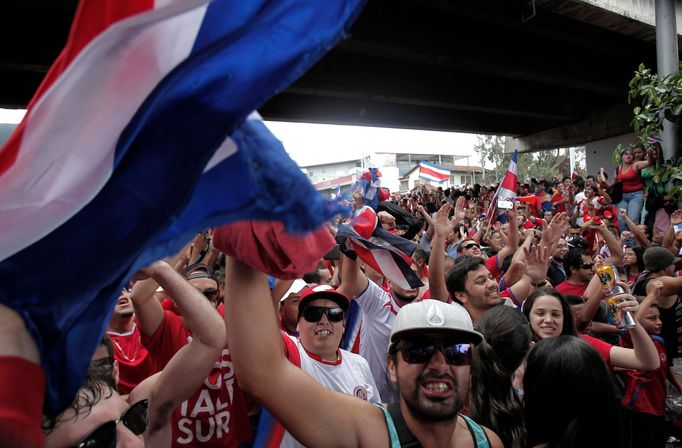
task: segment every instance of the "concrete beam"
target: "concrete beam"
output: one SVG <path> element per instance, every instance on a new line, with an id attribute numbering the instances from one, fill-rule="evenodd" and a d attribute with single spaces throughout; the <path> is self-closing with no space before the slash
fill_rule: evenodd
<path id="1" fill-rule="evenodd" d="M 579 146 L 589 142 L 605 139 L 617 135 L 627 134 L 632 131 L 629 125 L 633 117 L 632 107 L 626 103 L 619 103 L 612 106 L 593 111 L 580 122 L 564 125 L 533 134 L 515 138 L 509 137 L 505 139 L 505 152 L 512 152 L 515 148 L 520 152 L 530 152 L 561 147 Z"/>

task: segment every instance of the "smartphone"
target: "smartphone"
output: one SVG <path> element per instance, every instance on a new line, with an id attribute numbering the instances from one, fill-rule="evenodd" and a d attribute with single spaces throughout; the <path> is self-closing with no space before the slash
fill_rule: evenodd
<path id="1" fill-rule="evenodd" d="M 680 232 L 682 232 L 682 224 L 676 224 L 674 227 L 674 229 L 675 233 Z"/>
<path id="2" fill-rule="evenodd" d="M 498 200 L 497 203 L 497 207 L 500 209 L 512 209 L 513 207 L 513 203 L 512 201 L 504 200 Z"/>

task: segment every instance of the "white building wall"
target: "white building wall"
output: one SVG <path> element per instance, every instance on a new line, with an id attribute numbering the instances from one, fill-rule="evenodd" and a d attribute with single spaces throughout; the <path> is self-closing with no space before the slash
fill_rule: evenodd
<path id="1" fill-rule="evenodd" d="M 586 153 L 586 165 L 588 174 L 597 175 L 600 167 L 604 168 L 608 175 L 611 181 L 616 167 L 612 161 L 612 156 L 615 149 L 618 145 L 628 146 L 637 140 L 637 136 L 633 133 L 591 142 L 585 145 Z"/>

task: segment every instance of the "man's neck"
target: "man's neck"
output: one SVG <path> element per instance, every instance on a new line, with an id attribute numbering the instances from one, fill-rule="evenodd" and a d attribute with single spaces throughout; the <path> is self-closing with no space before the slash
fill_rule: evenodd
<path id="1" fill-rule="evenodd" d="M 401 412 L 406 423 L 410 431 L 420 443 L 422 447 L 427 448 L 434 447 L 432 448 L 448 447 L 452 446 L 457 420 L 459 416 L 457 415 L 451 420 L 440 422 L 429 423 L 420 421 L 413 417 L 404 401 L 401 398 L 400 406 Z"/>
<path id="2" fill-rule="evenodd" d="M 581 280 L 578 278 L 572 276 L 568 278 L 567 281 L 569 284 L 576 285 L 580 286 L 588 284 L 588 282 L 585 282 Z"/>
<path id="3" fill-rule="evenodd" d="M 121 334 L 129 332 L 133 330 L 134 326 L 134 321 L 132 316 L 130 317 L 115 317 L 111 319 L 107 328 L 107 331 Z"/>

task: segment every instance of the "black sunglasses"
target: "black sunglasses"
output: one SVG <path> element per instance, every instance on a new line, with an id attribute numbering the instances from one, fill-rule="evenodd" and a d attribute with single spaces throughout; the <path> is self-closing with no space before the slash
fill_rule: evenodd
<path id="1" fill-rule="evenodd" d="M 594 263 L 583 263 L 578 266 L 582 269 L 592 269 L 594 265 Z"/>
<path id="2" fill-rule="evenodd" d="M 110 356 L 102 358 L 92 361 L 91 365 L 94 367 L 99 368 L 103 368 L 112 369 L 114 364 L 114 358 L 113 356 Z"/>
<path id="3" fill-rule="evenodd" d="M 474 243 L 470 243 L 470 244 L 465 245 L 464 244 L 463 249 L 467 250 L 471 249 L 475 247 L 476 248 L 480 248 L 480 246 L 478 244 Z"/>
<path id="4" fill-rule="evenodd" d="M 302 317 L 308 322 L 314 323 L 315 322 L 319 322 L 322 316 L 326 314 L 327 318 L 330 322 L 339 322 L 343 320 L 344 316 L 344 311 L 340 308 L 336 307 L 332 308 L 331 307 L 327 307 L 307 306 L 302 312 Z"/>
<path id="5" fill-rule="evenodd" d="M 210 301 L 214 303 L 217 301 L 219 294 L 219 290 L 215 289 L 208 289 L 203 291 L 202 290 L 202 294 Z"/>
<path id="6" fill-rule="evenodd" d="M 148 400 L 144 399 L 134 404 L 123 413 L 117 421 L 110 421 L 101 425 L 91 433 L 76 446 L 76 448 L 115 448 L 117 442 L 116 437 L 116 425 L 120 422 L 136 435 L 140 435 L 146 430 L 148 423 L 147 413 L 148 407 Z"/>
<path id="7" fill-rule="evenodd" d="M 411 364 L 419 364 L 428 362 L 437 351 L 440 351 L 448 364 L 456 366 L 468 366 L 471 362 L 471 345 L 457 340 L 448 340 L 418 339 L 416 340 L 405 340 L 400 343 L 399 350 L 404 361 Z"/>

